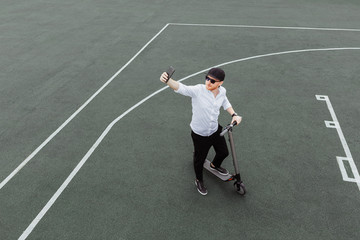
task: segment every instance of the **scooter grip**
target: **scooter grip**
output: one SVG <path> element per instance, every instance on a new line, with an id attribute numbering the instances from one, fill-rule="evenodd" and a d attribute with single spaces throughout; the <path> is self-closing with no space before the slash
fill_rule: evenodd
<path id="1" fill-rule="evenodd" d="M 227 126 L 220 134 L 221 138 L 223 136 L 228 132 L 229 128 Z"/>
<path id="2" fill-rule="evenodd" d="M 226 128 L 220 133 L 220 137 L 222 137 L 226 134 L 224 133 L 227 133 L 228 129 Z"/>
<path id="3" fill-rule="evenodd" d="M 235 120 L 234 122 L 226 126 L 224 130 L 220 133 L 220 136 L 224 136 L 229 130 L 230 129 L 238 124 L 237 123 Z"/>

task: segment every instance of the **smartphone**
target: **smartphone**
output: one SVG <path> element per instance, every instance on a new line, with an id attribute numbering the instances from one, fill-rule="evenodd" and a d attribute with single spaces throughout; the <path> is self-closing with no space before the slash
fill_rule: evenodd
<path id="1" fill-rule="evenodd" d="M 172 76 L 175 71 L 174 67 L 170 66 L 166 72 L 168 75 L 168 79 L 166 80 L 169 80 Z"/>

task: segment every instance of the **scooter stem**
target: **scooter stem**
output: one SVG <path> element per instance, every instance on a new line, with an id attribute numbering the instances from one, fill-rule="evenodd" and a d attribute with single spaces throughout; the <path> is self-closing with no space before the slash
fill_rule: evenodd
<path id="1" fill-rule="evenodd" d="M 236 175 L 240 174 L 238 164 L 236 155 L 234 142 L 233 140 L 232 129 L 228 131 L 228 133 L 230 145 L 233 161 L 233 163 L 235 170 L 235 175 Z"/>

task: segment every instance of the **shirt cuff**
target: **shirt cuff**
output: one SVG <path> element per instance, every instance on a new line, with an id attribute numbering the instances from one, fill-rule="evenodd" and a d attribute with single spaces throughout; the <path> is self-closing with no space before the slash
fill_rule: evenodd
<path id="1" fill-rule="evenodd" d="M 182 94 L 180 93 L 182 93 L 182 89 L 181 89 L 183 86 L 184 85 L 180 82 L 178 82 L 179 86 L 178 90 L 174 90 L 174 92 Z"/>

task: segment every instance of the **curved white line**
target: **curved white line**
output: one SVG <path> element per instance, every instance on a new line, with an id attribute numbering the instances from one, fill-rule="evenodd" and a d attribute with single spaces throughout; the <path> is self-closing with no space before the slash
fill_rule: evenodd
<path id="1" fill-rule="evenodd" d="M 102 141 L 116 123 L 133 110 L 154 96 L 168 88 L 168 86 L 166 86 L 153 93 L 146 97 L 130 108 L 110 123 L 101 135 L 93 145 L 88 151 L 78 164 L 59 188 L 31 223 L 19 238 L 20 239 L 26 239 L 46 213 L 51 207 L 64 190 L 72 180 L 85 163 Z M 265 57 L 295 53 L 325 51 L 350 50 L 360 50 L 360 47 L 354 47 L 350 48 L 336 48 L 314 49 L 294 50 L 275 53 L 264 54 L 235 60 L 226 62 L 212 67 L 219 67 L 234 63 Z M 192 77 L 209 70 L 211 67 L 190 75 L 177 81 L 181 82 Z"/>

